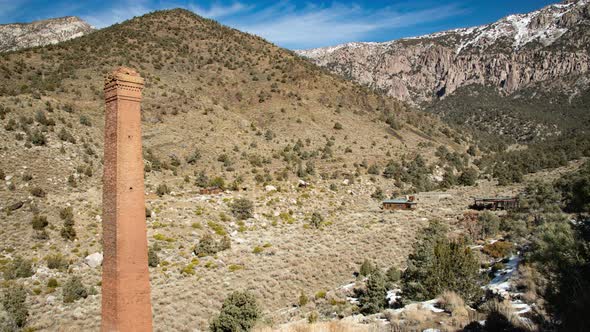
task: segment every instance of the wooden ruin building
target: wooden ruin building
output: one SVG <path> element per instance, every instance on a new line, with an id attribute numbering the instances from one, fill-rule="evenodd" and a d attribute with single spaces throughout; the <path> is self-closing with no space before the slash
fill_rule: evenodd
<path id="1" fill-rule="evenodd" d="M 474 198 L 474 203 L 472 207 L 477 210 L 508 210 L 515 209 L 519 207 L 519 197 L 485 197 L 483 198 Z"/>
<path id="2" fill-rule="evenodd" d="M 414 196 L 410 196 L 406 198 L 400 198 L 384 200 L 382 203 L 382 209 L 385 210 L 412 210 L 416 208 L 417 204 L 417 203 Z"/>

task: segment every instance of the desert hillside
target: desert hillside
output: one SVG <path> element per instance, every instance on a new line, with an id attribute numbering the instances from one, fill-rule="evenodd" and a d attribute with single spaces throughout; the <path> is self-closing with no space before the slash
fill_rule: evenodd
<path id="1" fill-rule="evenodd" d="M 102 88 L 104 74 L 122 65 L 137 69 L 146 80 L 142 106 L 143 136 L 149 243 L 160 259 L 151 269 L 155 327 L 159 329 L 192 330 L 206 325 L 227 294 L 234 289 L 249 289 L 257 295 L 269 320 L 274 319 L 276 311 L 291 305 L 302 291 L 310 294 L 335 287 L 347 280 L 369 251 L 385 264 L 402 264 L 414 234 L 425 221 L 384 223 L 378 206 L 382 198 L 455 185 L 463 172 L 473 177 L 472 156 L 466 153 L 470 139 L 430 115 L 414 111 L 404 104 L 331 74 L 288 51 L 255 37 L 223 26 L 182 9 L 152 13 L 69 41 L 0 55 L 0 158 L 1 258 L 4 271 L 18 262 L 30 260 L 34 274 L 16 280 L 29 290 L 30 316 L 26 325 L 39 330 L 91 330 L 99 328 L 100 267 L 84 258 L 101 251 L 101 207 L 104 104 Z M 65 283 L 78 276 L 91 295 L 72 304 L 64 295 Z M 195 256 L 194 249 L 205 237 L 225 245 L 221 253 Z M 254 202 L 249 215 L 236 214 L 236 202 Z M 222 194 L 210 195 L 200 191 L 209 187 L 221 188 Z M 289 318 L 277 315 L 277 324 Z M 392 251 L 382 244 L 395 243 Z"/>

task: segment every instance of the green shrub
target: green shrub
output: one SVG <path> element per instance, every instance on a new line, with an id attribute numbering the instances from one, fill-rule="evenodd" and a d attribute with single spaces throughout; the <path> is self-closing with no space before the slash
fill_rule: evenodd
<path id="1" fill-rule="evenodd" d="M 157 267 L 159 263 L 159 258 L 157 254 L 157 250 L 156 246 L 151 246 L 148 250 L 148 266 L 153 267 Z"/>
<path id="2" fill-rule="evenodd" d="M 243 270 L 244 268 L 244 266 L 242 265 L 235 264 L 231 264 L 228 266 L 228 270 L 231 272 L 240 271 L 238 270 Z"/>
<path id="3" fill-rule="evenodd" d="M 526 236 L 529 232 L 526 221 L 521 219 L 514 219 L 505 217 L 500 220 L 500 230 L 507 233 L 507 237 L 514 239 L 515 238 L 521 238 Z"/>
<path id="4" fill-rule="evenodd" d="M 52 119 L 48 119 L 46 116 L 44 111 L 40 110 L 36 112 L 35 119 L 39 124 L 46 126 L 53 126 L 55 125 L 55 121 Z"/>
<path id="5" fill-rule="evenodd" d="M 370 174 L 374 175 L 378 175 L 380 174 L 380 170 L 377 164 L 373 164 L 368 168 L 367 173 Z"/>
<path id="6" fill-rule="evenodd" d="M 234 200 L 232 204 L 230 206 L 231 210 L 235 217 L 241 220 L 244 220 L 249 218 L 252 217 L 253 209 L 253 204 L 250 200 L 243 198 L 239 198 L 235 200 Z"/>
<path id="7" fill-rule="evenodd" d="M 310 312 L 307 318 L 307 322 L 310 324 L 312 324 L 316 323 L 319 319 L 319 313 L 315 310 L 311 312 Z"/>
<path id="8" fill-rule="evenodd" d="M 337 130 L 342 130 L 343 128 L 342 124 L 338 122 L 335 123 L 333 128 Z"/>
<path id="9" fill-rule="evenodd" d="M 64 303 L 71 303 L 76 301 L 82 298 L 86 298 L 89 295 L 88 290 L 83 284 L 80 278 L 76 276 L 72 276 L 62 287 L 63 291 L 63 299 Z"/>
<path id="10" fill-rule="evenodd" d="M 545 223 L 538 227 L 533 236 L 531 252 L 527 257 L 547 280 L 543 295 L 548 304 L 549 311 L 554 319 L 560 322 L 557 330 L 564 331 L 588 331 L 590 326 L 590 318 L 587 313 L 590 305 L 590 218 L 579 216 L 580 220 L 576 225 L 568 222 L 553 222 Z"/>
<path id="11" fill-rule="evenodd" d="M 200 150 L 197 148 L 195 148 L 194 152 L 190 154 L 190 155 L 186 157 L 186 162 L 191 165 L 196 163 L 201 157 L 202 156 Z"/>
<path id="12" fill-rule="evenodd" d="M 8 280 L 22 278 L 27 278 L 33 276 L 32 261 L 30 260 L 24 259 L 20 256 L 16 256 L 12 261 L 5 266 L 4 271 L 4 278 Z"/>
<path id="13" fill-rule="evenodd" d="M 382 175 L 386 178 L 391 179 L 395 178 L 400 179 L 402 170 L 400 164 L 392 160 L 390 160 L 386 166 L 384 170 Z"/>
<path id="14" fill-rule="evenodd" d="M 76 144 L 76 140 L 71 133 L 68 132 L 65 128 L 66 127 L 62 127 L 58 134 L 58 138 L 62 141 L 71 142 L 69 143 Z"/>
<path id="15" fill-rule="evenodd" d="M 372 262 L 370 260 L 366 259 L 365 259 L 361 265 L 359 269 L 359 275 L 362 276 L 368 276 L 373 273 L 376 269 L 376 268 Z"/>
<path id="16" fill-rule="evenodd" d="M 251 331 L 261 314 L 256 302 L 255 296 L 248 292 L 244 292 L 236 291 L 229 295 L 224 301 L 219 315 L 212 319 L 210 326 L 210 330 L 213 332 L 234 332 Z"/>
<path id="17" fill-rule="evenodd" d="M 450 242 L 446 236 L 446 228 L 438 221 L 431 221 L 428 227 L 423 230 L 421 237 L 414 246 L 413 251 L 408 258 L 407 267 L 402 276 L 402 288 L 404 299 L 420 301 L 431 299 L 445 291 L 454 291 L 469 302 L 477 299 L 481 292 L 479 285 L 479 262 L 469 248 L 460 242 Z"/>
<path id="18" fill-rule="evenodd" d="M 500 258 L 507 257 L 512 252 L 513 248 L 513 244 L 507 241 L 497 241 L 492 244 L 487 244 L 483 247 L 482 251 L 486 254 L 492 257 L 496 258 Z"/>
<path id="19" fill-rule="evenodd" d="M 479 175 L 476 169 L 472 168 L 468 168 L 462 172 L 458 179 L 459 184 L 463 185 L 464 186 L 471 186 L 475 185 Z"/>
<path id="20" fill-rule="evenodd" d="M 59 285 L 57 279 L 53 278 L 50 278 L 47 283 L 47 287 L 50 288 L 57 288 Z"/>
<path id="21" fill-rule="evenodd" d="M 316 291 L 315 298 L 318 299 L 323 299 L 325 298 L 327 294 L 325 290 L 321 290 L 317 292 Z"/>
<path id="22" fill-rule="evenodd" d="M 211 179 L 209 183 L 210 188 L 211 187 L 214 187 L 222 189 L 225 189 L 225 180 L 221 177 L 216 177 L 212 179 Z"/>
<path id="23" fill-rule="evenodd" d="M 37 146 L 41 146 L 46 145 L 47 140 L 43 133 L 37 129 L 36 129 L 28 133 L 28 141 L 32 144 Z"/>
<path id="24" fill-rule="evenodd" d="M 385 195 L 383 191 L 380 187 L 377 187 L 373 193 L 371 194 L 371 198 L 376 199 L 374 200 L 382 201 L 385 197 Z"/>
<path id="25" fill-rule="evenodd" d="M 80 124 L 81 124 L 85 126 L 92 126 L 92 124 L 89 117 L 85 115 L 81 115 L 79 119 Z"/>
<path id="26" fill-rule="evenodd" d="M 359 299 L 361 306 L 361 312 L 368 314 L 373 314 L 381 311 L 385 307 L 386 303 L 386 297 L 387 293 L 386 282 L 384 277 L 379 269 L 375 269 L 368 278 L 366 285 L 366 290 Z"/>
<path id="27" fill-rule="evenodd" d="M 76 238 L 76 232 L 74 228 L 74 224 L 75 224 L 73 219 L 65 219 L 63 223 L 62 230 L 61 228 L 60 234 L 63 238 L 67 240 L 72 241 Z"/>
<path id="28" fill-rule="evenodd" d="M 565 175 L 556 182 L 555 187 L 562 193 L 565 206 L 564 211 L 572 213 L 586 213 L 590 212 L 590 161 L 588 161 L 580 167 L 578 171 L 569 173 Z"/>
<path id="29" fill-rule="evenodd" d="M 397 267 L 393 266 L 386 271 L 385 277 L 388 284 L 391 285 L 399 281 L 401 277 L 401 273 L 399 269 Z"/>
<path id="30" fill-rule="evenodd" d="M 32 220 L 32 226 L 34 230 L 42 230 L 46 227 L 48 226 L 47 216 L 35 215 L 34 216 Z"/>
<path id="31" fill-rule="evenodd" d="M 205 234 L 199 241 L 193 250 L 194 254 L 199 257 L 202 257 L 216 254 L 218 252 L 229 249 L 231 246 L 231 240 L 226 236 L 219 240 L 215 240 L 213 236 L 209 234 Z"/>
<path id="32" fill-rule="evenodd" d="M 313 212 L 310 220 L 310 224 L 314 227 L 319 229 L 324 220 L 322 215 L 321 214 L 317 212 Z"/>
<path id="33" fill-rule="evenodd" d="M 304 307 L 309 301 L 309 300 L 306 294 L 305 294 L 302 290 L 298 299 L 298 303 L 300 307 Z"/>
<path id="34" fill-rule="evenodd" d="M 183 275 L 195 275 L 195 269 L 194 269 L 197 264 L 194 264 L 197 262 L 192 262 L 181 268 L 180 273 Z"/>
<path id="35" fill-rule="evenodd" d="M 67 207 L 60 210 L 60 218 L 63 220 L 73 219 L 73 208 L 71 207 Z"/>
<path id="36" fill-rule="evenodd" d="M 38 187 L 34 187 L 30 189 L 31 196 L 32 195 L 36 197 L 42 198 L 46 197 L 46 193 L 42 188 Z"/>
<path id="37" fill-rule="evenodd" d="M 485 211 L 478 216 L 478 222 L 481 228 L 481 235 L 480 235 L 482 239 L 495 236 L 499 232 L 500 224 L 500 218 L 493 213 L 488 211 Z"/>
<path id="38" fill-rule="evenodd" d="M 159 185 L 158 186 L 156 192 L 157 195 L 161 197 L 165 195 L 170 193 L 170 190 L 166 184 L 161 184 Z"/>
<path id="39" fill-rule="evenodd" d="M 51 269 L 53 269 L 66 270 L 69 266 L 69 261 L 60 253 L 55 253 L 57 254 L 52 254 L 45 257 L 45 259 L 47 263 L 47 267 Z"/>
<path id="40" fill-rule="evenodd" d="M 2 331 L 16 331 L 25 326 L 29 315 L 29 309 L 26 301 L 27 297 L 27 293 L 22 285 L 11 285 L 2 293 L 1 303 L 8 316 L 4 322 L 0 321 L 3 324 Z M 12 326 L 16 328 L 11 328 Z"/>

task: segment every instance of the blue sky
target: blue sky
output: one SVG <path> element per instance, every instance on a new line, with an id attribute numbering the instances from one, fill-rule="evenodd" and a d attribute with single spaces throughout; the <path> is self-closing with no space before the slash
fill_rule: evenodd
<path id="1" fill-rule="evenodd" d="M 74 15 L 84 19 L 96 27 L 104 27 L 155 10 L 180 7 L 185 8 L 240 30 L 256 34 L 278 45 L 292 49 L 300 49 L 334 45 L 354 41 L 383 41 L 425 34 L 454 28 L 474 26 L 492 22 L 509 14 L 525 13 L 559 1 L 545 0 L 453 0 L 449 1 L 419 0 L 390 0 L 324 1 L 280 0 L 271 1 L 227 0 L 190 1 L 120 0 L 93 0 L 83 1 L 61 0 L 44 1 L 38 0 L 0 0 L 0 23 L 27 22 L 45 18 Z"/>

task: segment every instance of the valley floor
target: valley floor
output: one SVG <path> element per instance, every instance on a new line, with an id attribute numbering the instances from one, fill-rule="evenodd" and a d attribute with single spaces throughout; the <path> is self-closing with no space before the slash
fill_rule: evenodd
<path id="1" fill-rule="evenodd" d="M 498 186 L 493 182 L 482 180 L 474 187 L 457 187 L 445 192 L 425 192 L 417 195 L 418 207 L 415 211 L 382 212 L 377 201 L 369 197 L 376 186 L 366 178 L 350 185 L 342 184 L 337 192 L 329 191 L 327 182 L 318 182 L 305 189 L 291 187 L 269 192 L 263 190 L 226 193 L 214 196 L 204 196 L 188 190 L 172 193 L 161 198 L 155 195 L 148 196 L 147 203 L 154 213 L 148 220 L 148 238 L 151 243 L 158 242 L 161 248 L 159 266 L 150 270 L 155 331 L 185 331 L 204 330 L 209 319 L 218 312 L 226 295 L 234 290 L 248 290 L 255 294 L 264 313 L 264 324 L 276 327 L 284 323 L 301 320 L 305 315 L 295 305 L 301 292 L 311 298 L 319 291 L 329 291 L 355 280 L 354 273 L 364 259 L 371 259 L 384 269 L 392 265 L 402 268 L 415 240 L 417 232 L 428 224 L 428 219 L 437 218 L 450 226 L 451 232 L 459 231 L 458 221 L 471 203 L 473 197 L 517 194 L 524 185 Z M 61 331 L 98 330 L 100 325 L 100 293 L 70 304 L 62 304 L 61 291 L 47 293 L 41 290 L 39 296 L 30 296 L 31 306 L 30 326 L 40 330 Z M 225 229 L 232 239 L 231 249 L 221 252 L 216 257 L 205 257 L 195 260 L 191 250 L 207 227 L 214 227 L 212 221 Z M 77 252 L 82 248 L 100 243 L 100 218 L 96 207 L 100 201 L 99 188 L 88 192 L 80 192 L 64 198 L 64 202 L 85 200 L 89 205 L 77 215 L 83 214 L 92 221 L 83 227 L 94 228 L 94 236 L 63 250 Z M 224 221 L 229 199 L 244 195 L 255 202 L 255 216 L 241 225 L 232 221 Z M 100 290 L 100 268 L 91 268 L 75 257 L 71 272 L 82 277 L 85 284 Z M 40 266 L 34 276 L 25 280 L 25 286 L 46 285 L 49 278 L 54 277 L 62 283 L 67 277 L 66 273 Z M 319 230 L 308 225 L 309 215 L 318 210 L 325 218 L 325 223 Z M 561 169 L 552 172 L 533 174 L 528 179 L 550 179 L 567 170 Z M 193 264 L 187 273 L 180 273 L 192 260 Z M 5 232 L 3 238 L 10 236 Z"/>

